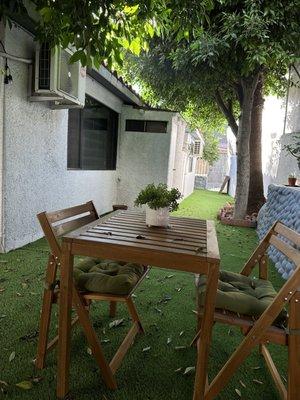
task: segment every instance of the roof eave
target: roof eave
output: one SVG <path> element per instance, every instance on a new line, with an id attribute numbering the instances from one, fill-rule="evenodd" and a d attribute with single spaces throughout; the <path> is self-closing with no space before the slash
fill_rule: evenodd
<path id="1" fill-rule="evenodd" d="M 98 71 L 92 68 L 88 68 L 87 72 L 89 76 L 96 80 L 99 83 L 115 95 L 123 100 L 125 104 L 148 108 L 146 104 L 142 100 L 140 97 L 131 90 L 111 73 L 108 69 L 103 66 L 102 65 Z"/>

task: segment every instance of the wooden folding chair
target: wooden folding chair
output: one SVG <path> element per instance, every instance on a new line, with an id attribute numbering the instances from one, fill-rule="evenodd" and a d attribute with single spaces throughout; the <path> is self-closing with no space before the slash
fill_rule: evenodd
<path id="1" fill-rule="evenodd" d="M 254 267 L 259 264 L 259 279 L 267 280 L 268 274 L 267 250 L 270 245 L 274 246 L 290 260 L 294 263 L 295 267 L 293 274 L 284 284 L 273 300 L 260 316 L 242 315 L 234 313 L 227 309 L 216 309 L 214 315 L 214 321 L 239 327 L 245 336 L 243 340 L 210 384 L 207 380 L 204 400 L 213 400 L 224 387 L 240 365 L 251 352 L 255 346 L 258 346 L 282 399 L 287 400 L 300 400 L 300 234 L 287 227 L 280 222 L 276 222 L 269 231 L 248 260 L 240 274 L 246 276 L 250 275 Z M 268 343 L 273 343 L 288 346 L 288 380 L 286 388 L 267 348 Z M 277 326 L 274 322 L 285 308 L 288 307 L 287 321 L 283 326 Z M 198 359 L 196 373 L 194 399 L 198 399 L 197 376 L 201 368 L 201 360 Z M 202 307 L 198 305 L 198 327 L 201 326 Z M 198 339 L 199 331 L 194 340 L 199 348 L 201 344 Z"/>
<path id="2" fill-rule="evenodd" d="M 92 351 L 103 375 L 104 380 L 108 387 L 112 388 L 116 388 L 116 382 L 114 376 L 124 357 L 134 340 L 138 332 L 143 333 L 143 328 L 133 301 L 132 296 L 133 292 L 148 272 L 148 268 L 146 266 L 144 272 L 132 291 L 127 295 L 113 295 L 109 294 L 92 292 L 83 292 L 79 291 L 73 282 L 73 306 L 76 311 L 77 315 L 72 321 L 71 327 L 79 321 L 84 331 Z M 61 259 L 61 246 L 59 237 L 71 231 L 79 228 L 98 219 L 99 217 L 92 201 L 88 203 L 57 211 L 48 213 L 44 212 L 38 214 L 38 218 L 51 250 L 48 260 L 40 323 L 39 335 L 36 362 L 36 367 L 40 369 L 44 368 L 46 355 L 50 350 L 54 348 L 58 341 L 58 335 L 49 342 L 48 340 L 52 306 L 59 301 L 59 281 L 56 276 L 59 271 Z M 133 323 L 130 329 L 122 343 L 109 364 L 107 362 L 105 358 L 99 341 L 94 330 L 89 317 L 89 309 L 90 303 L 94 300 L 107 301 L 110 303 L 110 316 L 115 317 L 117 302 L 122 302 L 126 304 Z M 114 207 L 115 210 L 120 207 Z"/>

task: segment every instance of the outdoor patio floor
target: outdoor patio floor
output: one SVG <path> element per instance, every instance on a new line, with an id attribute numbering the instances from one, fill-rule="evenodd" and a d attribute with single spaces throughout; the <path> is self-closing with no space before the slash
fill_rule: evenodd
<path id="1" fill-rule="evenodd" d="M 146 331 L 146 335 L 138 337 L 134 345 L 125 358 L 117 374 L 118 390 L 113 392 L 105 389 L 95 362 L 92 356 L 88 354 L 86 340 L 79 326 L 74 329 L 72 342 L 71 387 L 75 398 L 79 400 L 155 400 L 192 399 L 194 375 L 182 375 L 185 368 L 195 365 L 196 349 L 188 347 L 195 331 L 195 292 L 193 275 L 152 268 L 149 276 L 138 289 L 135 301 Z M 0 399 L 19 399 L 42 400 L 55 399 L 56 375 L 56 351 L 52 352 L 48 357 L 46 370 L 36 371 L 32 362 L 35 355 L 39 314 L 45 267 L 48 253 L 48 247 L 43 239 L 17 250 L 0 256 L 0 386 Z M 217 399 L 239 399 L 238 389 L 241 393 L 243 399 L 254 399 L 273 400 L 280 399 L 260 356 L 256 350 L 243 365 Z M 256 232 L 252 229 L 225 226 L 216 221 L 221 257 L 221 267 L 235 271 L 239 271 L 257 243 Z M 215 220 L 217 211 L 230 197 L 202 190 L 197 190 L 188 198 L 182 202 L 176 215 L 187 216 Z M 125 317 L 125 324 L 109 330 L 108 303 L 98 303 L 93 306 L 92 315 L 101 338 L 108 341 L 102 345 L 109 359 L 122 339 L 129 325 L 127 312 L 121 305 L 118 310 L 117 319 Z M 241 337 L 239 330 L 217 325 L 214 329 L 210 361 L 210 376 L 214 375 L 237 345 Z M 271 352 L 280 367 L 281 374 L 286 377 L 287 353 L 285 349 L 278 346 Z M 14 385 L 29 380 L 34 376 L 38 378 L 31 388 L 26 391 Z M 276 288 L 283 282 L 272 266 L 270 276 Z M 53 319 L 53 334 L 57 318 Z M 175 346 L 188 346 L 176 350 Z M 167 345 L 168 337 L 172 341 Z M 150 346 L 148 351 L 142 350 Z"/>

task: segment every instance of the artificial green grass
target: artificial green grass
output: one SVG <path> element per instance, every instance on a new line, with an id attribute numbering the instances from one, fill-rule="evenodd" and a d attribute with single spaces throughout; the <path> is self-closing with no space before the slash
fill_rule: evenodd
<path id="1" fill-rule="evenodd" d="M 183 375 L 184 368 L 195 365 L 196 349 L 188 347 L 195 331 L 195 296 L 194 279 L 192 274 L 153 268 L 145 281 L 137 291 L 135 301 L 146 331 L 145 336 L 139 336 L 125 358 L 117 374 L 118 390 L 114 391 L 107 390 L 104 386 L 94 359 L 88 354 L 86 340 L 79 326 L 74 329 L 72 339 L 71 376 L 71 387 L 74 398 L 80 400 L 159 400 L 192 399 L 194 375 Z M 50 353 L 47 359 L 47 368 L 42 371 L 35 370 L 32 360 L 35 356 L 39 315 L 45 267 L 48 253 L 48 247 L 43 239 L 0 257 L 0 390 L 0 399 L 49 400 L 55 399 L 56 375 L 56 351 Z M 235 388 L 241 391 L 242 399 L 254 399 L 273 400 L 280 399 L 259 354 L 256 350 L 245 362 L 218 397 L 225 400 L 239 398 Z M 216 222 L 221 258 L 221 267 L 238 272 L 258 242 L 253 229 L 226 226 Z M 92 314 L 96 329 L 102 339 L 111 340 L 102 344 L 109 360 L 129 327 L 129 320 L 124 306 L 119 306 L 117 318 L 125 318 L 125 324 L 109 330 L 108 303 L 98 303 L 94 305 Z M 213 192 L 198 190 L 180 204 L 180 209 L 173 214 L 206 219 L 215 219 L 217 211 L 230 197 Z M 214 331 L 211 350 L 209 376 L 213 377 L 242 338 L 238 330 L 216 324 Z M 272 352 L 280 367 L 281 374 L 286 375 L 286 350 L 278 346 Z M 28 390 L 17 388 L 16 384 L 34 377 L 41 378 Z M 276 288 L 281 285 L 282 281 L 275 270 L 271 268 L 271 278 Z M 52 330 L 54 334 L 58 319 L 54 316 Z M 175 346 L 188 346 L 176 351 Z M 142 350 L 150 346 L 148 352 Z M 246 388 L 241 385 L 240 380 L 245 384 Z M 172 341 L 167 345 L 168 337 Z"/>

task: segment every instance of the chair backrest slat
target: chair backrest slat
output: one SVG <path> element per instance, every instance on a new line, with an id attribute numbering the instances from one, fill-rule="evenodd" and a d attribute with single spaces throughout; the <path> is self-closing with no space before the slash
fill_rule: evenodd
<path id="1" fill-rule="evenodd" d="M 279 222 L 275 225 L 274 230 L 275 232 L 283 236 L 298 246 L 300 246 L 300 234 L 286 226 L 280 222 Z"/>
<path id="2" fill-rule="evenodd" d="M 270 244 L 274 246 L 282 253 L 288 258 L 291 260 L 298 266 L 300 265 L 300 251 L 294 248 L 287 243 L 284 242 L 274 235 L 272 235 L 269 241 Z"/>
<path id="3" fill-rule="evenodd" d="M 55 232 L 56 236 L 61 236 L 73 230 L 75 230 L 95 220 L 95 216 L 94 214 L 90 214 L 64 223 L 58 226 L 53 227 L 53 231 Z"/>
<path id="4" fill-rule="evenodd" d="M 247 276 L 250 274 L 253 268 L 262 258 L 266 253 L 267 250 L 270 245 L 273 245 L 296 265 L 296 267 L 300 265 L 300 251 L 292 246 L 300 246 L 300 233 L 297 232 L 289 228 L 279 221 L 276 221 L 271 227 L 257 247 L 252 254 L 244 266 L 240 273 Z M 286 240 L 289 242 L 287 244 Z"/>
<path id="5" fill-rule="evenodd" d="M 75 206 L 69 208 L 51 212 L 47 213 L 47 217 L 49 221 L 50 224 L 60 221 L 89 212 L 91 212 L 95 211 L 94 205 L 92 201 L 83 204 Z"/>
<path id="6" fill-rule="evenodd" d="M 48 213 L 47 212 L 43 212 L 37 215 L 41 226 L 51 249 L 52 254 L 59 260 L 61 257 L 61 245 L 58 238 L 66 233 L 79 228 L 89 223 L 98 219 L 98 214 L 92 201 L 90 202 L 69 208 Z"/>

